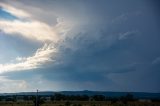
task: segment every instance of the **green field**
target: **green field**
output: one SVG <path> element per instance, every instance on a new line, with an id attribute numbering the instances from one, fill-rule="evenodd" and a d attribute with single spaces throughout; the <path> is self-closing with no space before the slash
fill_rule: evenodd
<path id="1" fill-rule="evenodd" d="M 108 101 L 55 101 L 53 102 L 46 102 L 40 105 L 41 106 L 160 106 L 160 102 L 137 102 L 139 101 L 133 102 L 128 102 L 124 104 L 125 103 L 119 102 L 112 103 Z M 34 106 L 34 103 L 32 101 L 29 101 L 25 102 L 0 102 L 0 106 Z"/>

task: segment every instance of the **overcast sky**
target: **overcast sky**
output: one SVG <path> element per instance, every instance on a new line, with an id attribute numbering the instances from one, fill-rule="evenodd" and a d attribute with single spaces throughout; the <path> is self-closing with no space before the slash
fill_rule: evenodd
<path id="1" fill-rule="evenodd" d="M 0 0 L 0 92 L 11 92 L 34 91 L 38 89 L 41 91 L 83 90 L 113 91 L 156 92 L 160 92 L 160 32 L 160 4 L 159 0 L 44 0 Z"/>

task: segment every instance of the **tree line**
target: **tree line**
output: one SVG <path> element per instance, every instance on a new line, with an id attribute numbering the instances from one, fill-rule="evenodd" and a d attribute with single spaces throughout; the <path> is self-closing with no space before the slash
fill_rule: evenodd
<path id="1" fill-rule="evenodd" d="M 85 95 L 65 95 L 60 93 L 56 93 L 56 94 L 48 96 L 46 95 L 39 95 L 38 97 L 39 99 L 43 99 L 45 102 L 46 98 L 46 97 L 50 97 L 50 100 L 53 101 L 63 101 L 67 100 L 72 101 L 78 100 L 76 101 L 114 101 L 118 100 L 127 101 L 131 101 L 135 100 L 134 96 L 132 94 L 128 94 L 124 96 L 118 97 L 119 98 L 115 97 L 110 97 L 102 95 L 91 95 L 93 96 Z M 7 101 L 16 101 L 18 96 L 19 95 L 14 95 L 12 96 L 0 96 L 0 100 L 1 102 L 4 98 Z M 28 100 L 35 100 L 36 98 L 37 97 L 33 95 L 27 96 L 29 95 L 20 95 L 23 96 L 23 100 L 27 101 Z"/>

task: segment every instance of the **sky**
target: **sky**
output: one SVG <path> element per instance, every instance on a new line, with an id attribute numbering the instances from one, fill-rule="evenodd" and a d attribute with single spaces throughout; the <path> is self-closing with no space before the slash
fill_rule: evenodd
<path id="1" fill-rule="evenodd" d="M 78 0 L 4 0 L 0 0 L 0 93 L 9 92 L 17 92 L 36 91 L 37 88 L 41 91 L 77 91 L 82 90 L 105 91 L 136 92 L 160 92 L 160 43 L 160 12 L 159 14 L 160 6 L 159 0 Z"/>

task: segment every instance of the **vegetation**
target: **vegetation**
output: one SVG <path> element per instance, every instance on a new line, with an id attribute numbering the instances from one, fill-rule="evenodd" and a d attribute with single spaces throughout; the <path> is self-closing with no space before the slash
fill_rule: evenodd
<path id="1" fill-rule="evenodd" d="M 36 100 L 36 97 L 32 95 L 33 96 L 0 96 L 0 106 L 155 106 L 160 106 L 160 100 L 158 99 L 149 99 L 151 100 L 145 99 L 141 100 L 134 98 L 135 97 L 131 94 L 128 94 L 125 96 L 120 97 L 116 98 L 111 97 L 107 97 L 103 95 L 95 95 L 91 96 L 85 95 L 68 95 L 58 94 L 58 93 L 54 95 L 47 97 L 49 96 L 38 96 L 37 101 Z M 39 104 L 36 105 L 36 101 Z"/>

